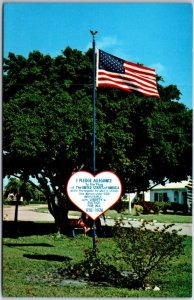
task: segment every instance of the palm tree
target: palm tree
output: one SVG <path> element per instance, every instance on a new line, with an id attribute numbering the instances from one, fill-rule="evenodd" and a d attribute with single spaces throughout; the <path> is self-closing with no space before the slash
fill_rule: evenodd
<path id="1" fill-rule="evenodd" d="M 22 196 L 24 200 L 29 201 L 33 198 L 35 197 L 33 196 L 37 194 L 36 193 L 35 189 L 32 185 L 31 183 L 22 181 L 22 180 L 17 178 L 11 177 L 9 180 L 8 184 L 5 187 L 5 189 L 8 195 L 8 193 L 13 193 L 16 198 L 18 197 L 20 201 Z"/>
<path id="2" fill-rule="evenodd" d="M 9 181 L 5 188 L 8 194 L 9 193 L 13 193 L 16 199 L 15 214 L 15 221 L 17 224 L 18 216 L 18 208 L 19 202 L 21 199 L 22 196 L 24 200 L 30 201 L 31 198 L 32 200 L 33 194 L 33 190 L 34 190 L 32 186 L 29 182 L 25 182 L 20 179 L 19 179 L 12 177 L 9 180 Z"/>
<path id="3" fill-rule="evenodd" d="M 10 178 L 8 183 L 5 188 L 7 192 L 12 193 L 13 193 L 16 198 L 15 214 L 15 218 L 14 219 L 15 223 L 17 223 L 18 217 L 18 209 L 19 201 L 21 197 L 21 193 L 22 181 L 16 178 L 12 178 L 14 177 Z"/>
<path id="4" fill-rule="evenodd" d="M 8 184 L 5 187 L 5 188 L 8 194 L 9 193 L 13 193 L 15 197 L 16 195 L 20 190 L 21 184 L 22 186 L 22 181 L 16 178 L 11 177 L 9 180 Z"/>

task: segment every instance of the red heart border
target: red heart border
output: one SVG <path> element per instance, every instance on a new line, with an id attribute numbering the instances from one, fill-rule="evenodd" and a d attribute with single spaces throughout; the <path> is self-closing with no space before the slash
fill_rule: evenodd
<path id="1" fill-rule="evenodd" d="M 96 174 L 93 174 L 87 171 L 85 171 L 81 170 L 83 171 L 78 171 L 72 174 L 68 180 L 66 187 L 66 191 L 69 199 L 74 205 L 78 207 L 78 209 L 82 211 L 93 220 L 95 221 L 98 218 L 102 215 L 118 202 L 122 194 L 122 184 L 120 179 L 114 172 L 110 171 L 102 171 Z M 82 173 L 80 172 L 88 173 L 88 174 L 93 176 L 93 178 L 94 178 L 100 174 L 106 172 L 111 173 L 116 176 L 120 183 L 121 188 L 119 196 L 117 200 L 112 204 L 104 211 L 101 213 L 95 218 L 94 218 L 89 214 L 87 213 L 83 210 L 76 204 L 74 202 L 69 195 L 68 190 L 68 184 L 70 180 L 72 177 L 73 176 L 78 173 Z"/>

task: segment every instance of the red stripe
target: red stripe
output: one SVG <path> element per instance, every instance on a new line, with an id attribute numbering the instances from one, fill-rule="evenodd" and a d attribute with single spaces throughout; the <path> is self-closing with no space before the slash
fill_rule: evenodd
<path id="1" fill-rule="evenodd" d="M 157 91 L 158 90 L 151 89 L 147 89 L 142 86 L 138 86 L 134 84 L 131 82 L 125 83 L 127 82 L 120 82 L 105 78 L 100 81 L 99 80 L 98 88 L 101 85 L 106 84 L 106 85 L 110 83 L 110 84 L 113 83 L 123 88 L 124 87 L 136 90 L 141 92 L 145 92 L 151 94 L 158 94 Z"/>
<path id="2" fill-rule="evenodd" d="M 150 85 L 156 88 L 157 86 L 156 87 L 156 82 L 151 81 L 143 78 L 134 74 L 130 75 L 127 74 L 111 73 L 107 71 L 100 70 L 98 73 L 98 76 L 104 75 L 107 74 L 107 75 L 112 77 L 115 78 L 119 78 L 127 80 L 132 80 L 137 82 L 137 84 L 144 84 L 148 83 L 148 85 Z M 141 82 L 137 81 L 139 80 L 143 81 Z M 100 78 L 99 79 L 100 81 Z"/>
<path id="3" fill-rule="evenodd" d="M 142 72 L 148 73 L 150 71 L 154 73 L 155 73 L 155 69 L 151 68 L 150 68 L 136 64 L 131 62 L 126 61 L 123 63 L 129 65 L 127 66 L 137 67 L 137 68 L 142 70 Z"/>
<path id="4" fill-rule="evenodd" d="M 112 86 L 127 90 L 131 91 L 132 89 L 140 92 L 147 95 L 159 97 L 157 90 L 149 91 L 141 87 L 138 87 L 133 85 L 129 83 L 128 84 L 124 83 L 120 83 L 107 79 L 103 81 L 101 81 L 99 82 L 98 87 L 107 86 Z"/>
<path id="5" fill-rule="evenodd" d="M 136 77 L 140 78 L 144 80 L 147 80 L 151 82 L 155 82 L 156 80 L 155 76 L 151 75 L 144 74 L 141 72 L 130 70 L 132 69 L 125 68 L 125 74 L 131 76 L 129 75 L 138 76 Z"/>
<path id="6" fill-rule="evenodd" d="M 102 83 L 104 84 L 99 83 L 98 87 L 109 87 L 118 88 L 129 92 L 133 92 L 132 90 L 126 87 L 122 87 L 115 83 L 106 83 L 108 84 Z M 140 92 L 145 96 L 152 96 L 160 98 L 158 94 L 159 93 L 152 93 Z"/>
<path id="7" fill-rule="evenodd" d="M 117 75 L 110 75 L 105 73 L 105 74 L 101 71 L 99 76 L 98 77 L 98 87 L 102 80 L 103 81 L 107 81 L 114 82 L 118 85 L 130 85 L 130 88 L 134 89 L 133 88 L 133 87 L 137 89 L 138 88 L 142 90 L 145 90 L 145 92 L 158 94 L 157 88 L 155 84 L 154 86 L 153 84 L 150 86 L 143 84 L 145 83 L 140 83 L 133 79 L 126 78 L 119 74 Z M 119 80 L 121 81 L 118 81 Z M 106 84 L 107 86 L 107 83 Z"/>

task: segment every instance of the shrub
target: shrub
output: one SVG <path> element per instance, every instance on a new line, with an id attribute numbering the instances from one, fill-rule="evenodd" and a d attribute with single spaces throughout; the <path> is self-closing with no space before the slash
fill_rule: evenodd
<path id="1" fill-rule="evenodd" d="M 101 283 L 99 282 L 105 282 L 111 285 L 116 285 L 121 284 L 122 277 L 121 274 L 113 264 L 110 264 L 110 261 L 107 260 L 111 258 L 110 257 L 106 255 L 106 257 L 102 255 L 97 252 L 95 256 L 93 250 L 86 249 L 85 252 L 85 259 L 77 263 L 73 264 L 69 263 L 65 268 L 60 268 L 58 271 L 60 274 L 69 278 L 80 279 L 84 279 L 88 281 Z"/>
<path id="2" fill-rule="evenodd" d="M 136 215 L 141 215 L 143 212 L 143 207 L 141 205 L 137 204 L 136 205 L 135 203 L 134 208 L 136 212 Z"/>
<path id="3" fill-rule="evenodd" d="M 167 210 L 167 207 L 168 209 L 171 205 L 170 203 L 162 201 L 158 202 L 155 202 L 154 205 L 154 210 L 153 208 L 154 212 L 155 213 L 159 213 L 160 209 L 161 210 L 164 212 L 168 211 Z"/>
<path id="4" fill-rule="evenodd" d="M 122 213 L 123 212 L 127 209 L 128 209 L 128 207 L 129 205 L 127 201 L 123 201 L 120 199 L 113 207 L 113 209 L 117 211 L 118 213 Z"/>
<path id="5" fill-rule="evenodd" d="M 185 214 L 188 210 L 188 209 L 187 205 L 182 204 L 174 202 L 172 202 L 170 206 L 170 210 L 171 209 L 175 212 L 173 213 L 177 213 L 177 211 L 185 212 Z"/>
<path id="6" fill-rule="evenodd" d="M 136 205 L 141 205 L 143 208 L 143 214 L 148 214 L 152 211 L 154 211 L 154 203 L 149 201 L 143 201 L 139 199 L 137 199 L 136 202 L 135 202 L 133 207 Z"/>
<path id="7" fill-rule="evenodd" d="M 114 231 L 114 238 L 118 247 L 119 251 L 119 255 L 123 261 L 127 264 L 129 270 L 133 272 L 137 276 L 138 282 L 138 286 L 144 288 L 149 278 L 150 281 L 153 277 L 154 279 L 153 274 L 158 272 L 165 271 L 165 268 L 169 268 L 169 262 L 175 257 L 177 257 L 183 253 L 184 245 L 183 246 L 184 236 L 178 235 L 176 230 L 172 230 L 172 234 L 168 230 L 174 225 L 163 225 L 163 227 L 160 231 L 158 227 L 152 230 L 148 229 L 145 224 L 152 224 L 144 221 L 140 227 L 134 228 L 129 222 L 130 228 L 124 228 L 123 225 L 122 220 L 118 220 L 115 224 Z"/>
<path id="8" fill-rule="evenodd" d="M 143 212 L 144 214 L 148 214 L 152 211 L 150 210 L 154 211 L 154 203 L 149 201 L 144 201 L 140 204 L 143 206 Z"/>
<path id="9" fill-rule="evenodd" d="M 146 225 L 152 224 L 144 221 L 141 226 L 135 229 L 129 222 L 129 228 L 123 227 L 123 223 L 122 220 L 117 220 L 115 224 L 113 231 L 115 243 L 115 251 L 111 254 L 101 255 L 98 250 L 95 254 L 92 250 L 86 249 L 84 259 L 77 263 L 70 262 L 66 262 L 64 268 L 59 268 L 58 273 L 62 278 L 83 279 L 95 283 L 125 288 L 130 288 L 134 289 L 145 288 L 147 283 L 153 283 L 150 281 L 154 278 L 154 284 L 157 284 L 155 275 L 159 272 L 165 271 L 165 268 L 169 268 L 169 262 L 171 262 L 174 257 L 177 257 L 183 253 L 184 247 L 184 236 L 178 235 L 176 230 L 172 230 L 172 234 L 168 230 L 174 225 L 164 225 L 162 229 L 157 228 L 153 228 L 153 230 L 148 229 Z"/>

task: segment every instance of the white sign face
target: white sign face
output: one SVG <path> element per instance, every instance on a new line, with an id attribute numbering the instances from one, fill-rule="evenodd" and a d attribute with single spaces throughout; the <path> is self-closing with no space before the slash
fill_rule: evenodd
<path id="1" fill-rule="evenodd" d="M 94 220 L 96 219 L 116 203 L 119 199 L 121 197 L 122 189 L 121 181 L 114 173 L 107 171 L 102 172 L 95 175 L 85 171 L 78 171 L 72 175 L 68 181 L 67 186 L 67 193 L 69 198 L 78 208 L 84 212 Z"/>

